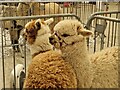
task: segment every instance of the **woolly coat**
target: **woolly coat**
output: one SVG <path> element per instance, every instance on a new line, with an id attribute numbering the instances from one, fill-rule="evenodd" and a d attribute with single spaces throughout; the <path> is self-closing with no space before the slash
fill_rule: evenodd
<path id="1" fill-rule="evenodd" d="M 48 88 L 46 89 L 51 88 L 76 88 L 77 86 L 76 77 L 74 72 L 72 68 L 69 64 L 70 63 L 65 62 L 61 56 L 57 51 L 50 51 L 43 53 L 39 54 L 33 58 L 31 64 L 29 65 L 27 78 L 25 79 L 24 88 Z"/>
<path id="2" fill-rule="evenodd" d="M 116 46 L 114 47 L 110 47 L 103 50 L 99 52 L 95 52 L 97 53 L 91 55 L 90 57 L 91 57 L 92 64 L 94 72 L 94 78 L 92 82 L 92 88 L 118 88 L 119 84 L 118 86 L 119 82 L 118 84 L 119 80 L 119 75 L 120 73 L 119 68 L 119 64 L 118 66 L 119 62 L 118 55 L 120 52 L 120 48 Z"/>

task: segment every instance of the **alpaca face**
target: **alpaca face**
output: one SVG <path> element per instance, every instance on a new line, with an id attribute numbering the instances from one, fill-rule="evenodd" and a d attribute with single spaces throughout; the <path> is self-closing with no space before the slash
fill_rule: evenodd
<path id="1" fill-rule="evenodd" d="M 49 19 L 45 21 L 41 21 L 41 19 L 39 19 L 35 21 L 31 21 L 29 22 L 25 25 L 24 34 L 25 39 L 27 40 L 29 44 L 33 44 L 35 41 L 37 36 L 41 36 L 45 34 L 50 32 L 50 30 L 48 26 L 50 24 L 53 22 L 53 19 Z"/>
<path id="2" fill-rule="evenodd" d="M 82 40 L 84 40 L 84 37 L 87 37 L 91 35 L 93 33 L 91 31 L 85 30 L 79 21 L 75 20 L 64 20 L 55 25 L 54 30 L 54 34 L 49 38 L 51 39 L 49 39 L 51 44 L 52 44 L 57 48 L 65 47 L 67 45 L 71 45 Z"/>
<path id="3" fill-rule="evenodd" d="M 33 44 L 36 38 L 37 33 L 38 29 L 35 27 L 35 21 L 30 21 L 32 22 L 28 22 L 25 26 L 25 31 L 24 29 L 25 34 L 24 32 L 25 38 L 28 42 L 29 44 Z M 39 29 L 40 29 L 40 28 L 39 27 Z"/>
<path id="4" fill-rule="evenodd" d="M 15 67 L 16 78 L 18 78 L 20 74 L 21 70 L 22 71 L 24 72 L 25 68 L 24 69 L 24 65 L 20 64 L 17 64 Z M 13 77 L 14 75 L 14 70 L 13 68 L 11 75 L 12 74 Z"/>

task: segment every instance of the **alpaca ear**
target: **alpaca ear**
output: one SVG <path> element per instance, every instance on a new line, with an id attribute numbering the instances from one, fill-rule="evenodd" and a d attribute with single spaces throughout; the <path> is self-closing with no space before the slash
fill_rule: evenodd
<path id="1" fill-rule="evenodd" d="M 55 19 L 52 18 L 48 19 L 45 21 L 44 22 L 48 25 L 52 24 L 54 20 Z"/>
<path id="2" fill-rule="evenodd" d="M 81 29 L 80 34 L 86 37 L 88 37 L 94 34 L 93 33 L 93 32 L 88 30 L 84 30 L 86 29 L 82 30 Z"/>
<path id="3" fill-rule="evenodd" d="M 39 19 L 38 19 L 35 24 L 36 29 L 39 30 L 41 27 L 41 22 L 40 24 L 41 20 L 39 22 Z"/>

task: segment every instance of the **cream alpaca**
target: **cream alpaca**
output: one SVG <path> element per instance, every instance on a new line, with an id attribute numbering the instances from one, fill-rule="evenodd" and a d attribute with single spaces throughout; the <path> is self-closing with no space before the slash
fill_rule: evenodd
<path id="1" fill-rule="evenodd" d="M 16 77 L 15 75 L 16 81 L 16 88 L 19 88 L 19 83 L 20 73 L 23 71 L 25 74 L 25 69 L 23 65 L 21 64 L 17 64 L 15 67 L 15 73 Z M 13 88 L 14 84 L 15 86 L 14 77 L 14 68 L 11 72 L 10 79 L 10 88 Z"/>
<path id="2" fill-rule="evenodd" d="M 55 33 L 53 35 L 50 39 L 50 41 L 56 48 L 60 49 L 65 60 L 69 62 L 74 68 L 76 72 L 78 81 L 78 87 L 81 88 L 91 88 L 89 87 L 98 88 L 117 88 L 118 86 L 118 51 L 119 51 L 116 47 L 110 48 L 107 49 L 92 55 L 88 54 L 86 41 L 85 37 L 91 35 L 92 33 L 93 32 L 84 29 L 79 21 L 75 20 L 64 20 L 55 25 L 54 30 Z"/>
<path id="3" fill-rule="evenodd" d="M 61 49 L 63 58 L 72 65 L 76 73 L 78 82 L 78 88 L 89 88 L 91 86 L 93 77 L 92 73 L 91 64 L 87 50 L 86 40 L 85 37 L 87 37 L 91 35 L 92 33 L 91 31 L 85 30 L 84 29 L 79 21 L 75 20 L 64 20 L 62 21 L 61 21 L 57 24 L 55 25 L 54 30 L 55 31 L 54 35 L 50 38 L 50 42 L 54 44 L 55 47 L 59 49 L 59 48 Z"/>

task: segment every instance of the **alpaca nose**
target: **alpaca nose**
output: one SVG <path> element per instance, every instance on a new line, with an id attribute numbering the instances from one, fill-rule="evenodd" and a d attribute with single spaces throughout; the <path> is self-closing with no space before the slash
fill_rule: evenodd
<path id="1" fill-rule="evenodd" d="M 54 39 L 52 35 L 50 38 L 49 36 L 49 42 L 52 44 L 56 43 L 54 41 Z"/>

